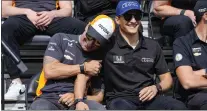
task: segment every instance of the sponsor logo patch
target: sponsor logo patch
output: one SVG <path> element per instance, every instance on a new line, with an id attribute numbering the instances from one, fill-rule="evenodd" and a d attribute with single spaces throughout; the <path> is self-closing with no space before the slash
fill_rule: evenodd
<path id="1" fill-rule="evenodd" d="M 201 51 L 202 51 L 201 47 L 197 47 L 199 48 L 192 48 L 193 55 L 196 56 L 200 56 L 201 55 Z"/>
<path id="2" fill-rule="evenodd" d="M 113 56 L 113 63 L 125 63 L 124 56 Z"/>
<path id="3" fill-rule="evenodd" d="M 68 55 L 64 55 L 64 57 L 68 60 L 73 60 L 73 58 L 72 57 Z"/>
<path id="4" fill-rule="evenodd" d="M 56 50 L 52 47 L 54 46 L 49 46 L 48 50 L 52 51 Z"/>
<path id="5" fill-rule="evenodd" d="M 182 54 L 178 53 L 177 53 L 175 57 L 176 62 L 177 61 L 181 61 L 183 57 Z"/>
<path id="6" fill-rule="evenodd" d="M 141 61 L 144 62 L 149 62 L 153 63 L 154 61 L 154 59 L 152 58 L 142 58 Z"/>

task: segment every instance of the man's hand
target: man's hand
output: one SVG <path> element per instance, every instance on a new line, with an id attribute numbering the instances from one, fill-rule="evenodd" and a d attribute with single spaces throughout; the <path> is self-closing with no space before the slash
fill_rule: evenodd
<path id="1" fill-rule="evenodd" d="M 39 17 L 37 21 L 37 25 L 40 26 L 48 26 L 52 21 L 55 17 L 55 14 L 51 11 L 41 11 L 43 12 L 38 12 L 37 14 Z"/>
<path id="2" fill-rule="evenodd" d="M 88 105 L 83 102 L 78 102 L 76 105 L 76 109 L 74 110 L 89 110 L 89 109 Z"/>
<path id="3" fill-rule="evenodd" d="M 34 11 L 30 9 L 28 9 L 25 13 L 28 19 L 36 26 L 38 18 L 40 18 L 37 16 L 37 12 Z"/>
<path id="4" fill-rule="evenodd" d="M 92 61 L 87 62 L 86 61 L 84 65 L 86 74 L 93 76 L 97 75 L 99 72 L 100 74 L 101 64 L 100 62 L 102 61 L 94 60 L 90 60 Z"/>
<path id="5" fill-rule="evenodd" d="M 58 102 L 64 104 L 68 106 L 71 106 L 74 102 L 74 94 L 72 93 L 66 93 L 58 96 L 60 96 L 60 98 Z"/>
<path id="6" fill-rule="evenodd" d="M 155 85 L 151 85 L 153 86 L 149 86 L 142 89 L 139 93 L 139 97 L 142 102 L 149 101 L 153 99 L 157 94 L 158 91 Z"/>
<path id="7" fill-rule="evenodd" d="M 184 14 L 184 15 L 189 17 L 192 21 L 193 25 L 196 26 L 197 25 L 196 20 L 196 16 L 195 16 L 193 11 L 191 10 L 186 10 Z"/>
<path id="8" fill-rule="evenodd" d="M 42 31 L 46 30 L 47 27 L 43 26 L 38 26 L 36 27 Z"/>

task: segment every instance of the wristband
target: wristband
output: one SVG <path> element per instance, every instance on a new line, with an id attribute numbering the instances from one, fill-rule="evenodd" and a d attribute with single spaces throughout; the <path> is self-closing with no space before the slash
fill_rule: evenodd
<path id="1" fill-rule="evenodd" d="M 184 14 L 186 10 L 181 10 L 180 15 L 184 15 Z"/>
<path id="2" fill-rule="evenodd" d="M 207 68 L 205 68 L 205 75 L 207 75 Z"/>
<path id="3" fill-rule="evenodd" d="M 155 85 L 158 91 L 158 93 L 162 93 L 162 88 L 160 84 L 159 83 Z"/>
<path id="4" fill-rule="evenodd" d="M 87 96 L 85 96 L 84 95 L 83 100 L 87 100 Z"/>
<path id="5" fill-rule="evenodd" d="M 80 102 L 84 102 L 84 99 L 75 99 L 74 103 L 75 105 Z"/>
<path id="6" fill-rule="evenodd" d="M 80 71 L 83 75 L 85 73 L 84 68 L 84 63 L 78 66 L 80 66 Z"/>

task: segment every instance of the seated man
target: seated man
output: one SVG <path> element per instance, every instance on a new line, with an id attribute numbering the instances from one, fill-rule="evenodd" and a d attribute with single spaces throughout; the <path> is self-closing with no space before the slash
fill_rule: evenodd
<path id="1" fill-rule="evenodd" d="M 74 101 L 74 84 L 77 75 L 82 74 L 93 76 L 100 72 L 101 65 L 99 61 L 103 55 L 101 50 L 97 50 L 98 48 L 103 47 L 112 34 L 114 30 L 114 24 L 113 20 L 109 17 L 105 15 L 100 15 L 95 18 L 90 24 L 89 28 L 86 27 L 85 32 L 81 35 L 76 35 L 66 34 L 60 33 L 53 36 L 50 41 L 45 53 L 43 66 L 44 76 L 47 81 L 45 85 L 41 90 L 42 94 L 32 103 L 30 109 L 35 110 L 63 110 L 69 109 L 71 105 Z M 92 81 L 100 81 L 98 82 L 91 82 L 91 85 L 94 90 L 92 91 L 93 95 L 87 96 L 84 100 L 85 103 L 87 103 L 88 107 L 87 109 L 106 109 L 102 105 L 97 102 L 103 101 L 103 91 L 101 87 L 101 81 L 94 78 L 92 78 Z M 75 104 L 81 104 L 82 100 L 75 100 Z M 86 91 L 84 88 L 84 92 Z"/>
<path id="2" fill-rule="evenodd" d="M 138 27 L 140 26 L 141 14 L 140 4 L 136 1 L 132 0 L 125 1 L 120 1 L 117 6 L 116 11 L 116 16 L 115 20 L 119 26 L 119 28 L 115 34 L 110 38 L 112 42 L 106 46 L 108 46 L 106 55 L 103 62 L 105 93 L 106 105 L 107 109 L 114 110 L 125 110 L 148 109 L 186 109 L 185 105 L 181 102 L 174 99 L 170 97 L 166 97 L 159 94 L 169 89 L 172 84 L 172 78 L 171 76 L 160 47 L 155 41 L 148 39 L 144 38 L 140 32 L 139 34 Z M 155 84 L 153 79 L 155 73 L 160 77 L 160 83 Z M 80 98 L 83 94 L 84 91 L 79 90 L 79 92 Z M 82 91 L 82 95 L 80 93 Z M 81 84 L 81 82 L 78 83 Z"/>
<path id="3" fill-rule="evenodd" d="M 193 9 L 195 5 L 197 0 L 154 0 L 154 6 L 153 4 L 154 9 L 153 11 L 156 16 L 159 16 L 163 18 L 163 22 L 161 28 L 161 33 L 162 35 L 166 35 L 172 38 L 172 39 L 176 39 L 178 37 L 183 36 L 193 29 L 196 24 L 196 19 L 194 14 Z"/>
<path id="4" fill-rule="evenodd" d="M 196 17 L 196 20 L 198 20 L 197 25 L 198 26 L 186 35 L 175 40 L 174 45 L 173 43 L 174 58 L 176 73 L 180 82 L 184 89 L 185 93 L 180 96 L 183 97 L 189 108 L 190 109 L 194 109 L 207 110 L 207 23 L 207 2 L 205 1 L 199 0 L 201 1 L 198 1 L 194 9 Z"/>
<path id="5" fill-rule="evenodd" d="M 51 36 L 59 32 L 76 34 L 80 34 L 84 31 L 84 27 L 87 25 L 81 21 L 75 19 L 71 17 L 72 11 L 72 6 L 71 1 L 53 0 L 46 1 L 44 0 L 24 0 L 5 0 L 7 1 L 2 1 L 2 17 L 4 17 L 8 18 L 2 25 L 2 38 L 14 51 L 19 58 L 20 56 L 19 46 L 24 44 L 26 41 L 30 40 L 33 36 L 37 34 L 37 33 L 42 34 L 50 35 Z M 19 77 L 20 73 L 20 72 L 16 66 L 10 58 L 6 61 L 6 65 L 9 73 L 12 80 L 12 82 L 8 91 L 5 95 L 6 100 L 10 99 L 14 100 L 18 99 L 20 94 L 19 92 L 24 92 L 25 88 L 25 87 L 22 83 Z M 7 56 L 9 56 L 8 53 Z"/>

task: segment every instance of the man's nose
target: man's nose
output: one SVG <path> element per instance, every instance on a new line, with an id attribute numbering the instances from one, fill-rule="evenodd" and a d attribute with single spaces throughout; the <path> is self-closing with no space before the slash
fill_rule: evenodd
<path id="1" fill-rule="evenodd" d="M 90 45 L 92 45 L 94 40 L 88 40 L 87 44 Z"/>
<path id="2" fill-rule="evenodd" d="M 135 23 L 136 22 L 137 22 L 133 14 L 132 17 L 130 21 L 131 22 Z"/>

